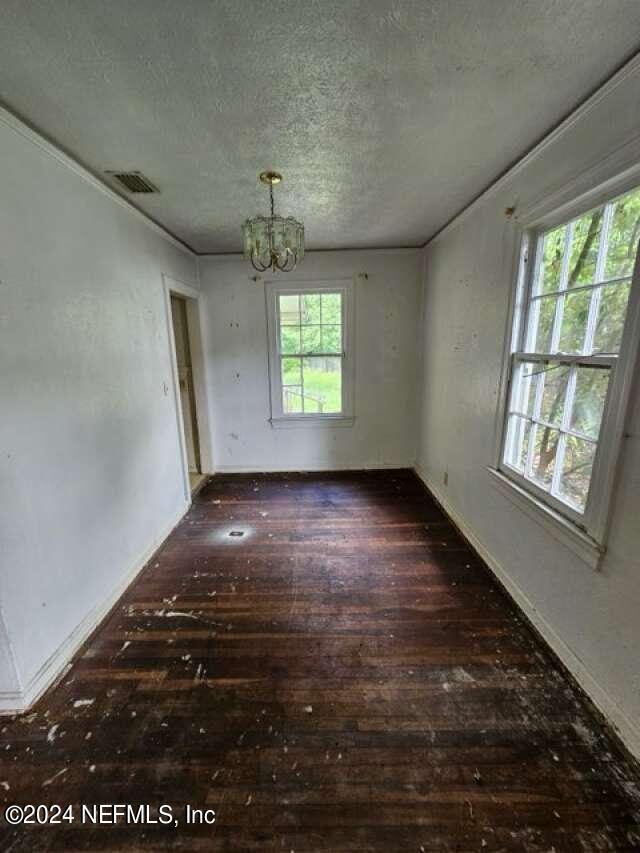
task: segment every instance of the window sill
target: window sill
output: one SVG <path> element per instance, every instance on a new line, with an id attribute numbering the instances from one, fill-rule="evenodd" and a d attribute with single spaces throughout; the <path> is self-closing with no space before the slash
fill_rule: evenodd
<path id="1" fill-rule="evenodd" d="M 352 427 L 355 421 L 355 417 L 347 417 L 340 415 L 326 415 L 321 417 L 315 416 L 292 416 L 274 417 L 269 419 L 272 428 L 277 429 L 306 428 L 319 428 Z"/>
<path id="2" fill-rule="evenodd" d="M 597 569 L 605 549 L 590 536 L 564 517 L 512 481 L 507 475 L 492 467 L 487 468 L 491 477 L 492 485 L 520 509 L 592 568 Z"/>

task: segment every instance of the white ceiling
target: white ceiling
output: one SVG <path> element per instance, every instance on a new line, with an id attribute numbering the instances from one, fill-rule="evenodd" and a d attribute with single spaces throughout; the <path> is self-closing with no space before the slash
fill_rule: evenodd
<path id="1" fill-rule="evenodd" d="M 640 2 L 633 0 L 295 0 L 2 0 L 0 35 L 0 100 L 98 175 L 109 169 L 141 170 L 162 189 L 160 196 L 134 197 L 134 202 L 197 252 L 233 252 L 241 249 L 240 225 L 247 216 L 266 211 L 267 195 L 256 179 L 261 169 L 276 168 L 286 176 L 275 197 L 278 211 L 305 220 L 308 248 L 419 246 L 593 90 L 635 50 L 640 39 Z"/>

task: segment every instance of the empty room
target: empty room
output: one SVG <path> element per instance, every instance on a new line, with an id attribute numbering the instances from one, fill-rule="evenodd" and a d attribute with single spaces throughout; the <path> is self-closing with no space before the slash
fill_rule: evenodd
<path id="1" fill-rule="evenodd" d="M 633 0 L 4 0 L 0 5 L 0 850 L 7 851 L 370 853 L 602 853 L 640 850 L 640 2 Z"/>

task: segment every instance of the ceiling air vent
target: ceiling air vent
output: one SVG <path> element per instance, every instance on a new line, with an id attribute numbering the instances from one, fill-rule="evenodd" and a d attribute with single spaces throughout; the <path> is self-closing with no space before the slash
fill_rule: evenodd
<path id="1" fill-rule="evenodd" d="M 153 184 L 139 171 L 124 172 L 118 171 L 107 171 L 106 174 L 113 178 L 125 187 L 128 192 L 135 193 L 159 193 L 159 189 Z"/>

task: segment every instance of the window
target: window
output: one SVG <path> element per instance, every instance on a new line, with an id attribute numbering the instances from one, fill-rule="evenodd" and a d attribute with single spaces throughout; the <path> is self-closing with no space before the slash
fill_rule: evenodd
<path id="1" fill-rule="evenodd" d="M 528 232 L 523 250 L 519 291 L 515 314 L 500 469 L 520 486 L 580 527 L 598 542 L 602 542 L 614 466 L 621 437 L 625 404 L 635 359 L 637 333 L 633 328 L 637 311 L 636 260 L 640 230 L 640 189 L 636 189 L 566 222 Z"/>
<path id="2" fill-rule="evenodd" d="M 295 284 L 286 285 L 270 282 L 267 286 L 267 309 L 268 313 L 272 424 L 277 425 L 287 422 L 294 425 L 345 422 L 352 419 L 352 359 L 350 351 L 350 335 L 352 286 L 351 282 Z"/>

